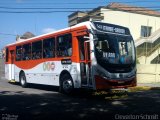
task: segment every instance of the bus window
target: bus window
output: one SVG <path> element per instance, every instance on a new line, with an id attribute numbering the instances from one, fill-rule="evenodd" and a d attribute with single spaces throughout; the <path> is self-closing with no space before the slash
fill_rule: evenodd
<path id="1" fill-rule="evenodd" d="M 64 35 L 57 37 L 57 56 L 61 57 L 62 56 L 71 56 L 72 54 L 72 35 L 71 34 L 68 34 Z"/>
<path id="2" fill-rule="evenodd" d="M 54 45 L 55 41 L 55 38 L 51 38 L 43 40 L 43 58 L 50 58 L 55 57 L 55 43 Z"/>
<path id="3" fill-rule="evenodd" d="M 22 50 L 22 59 L 25 60 L 30 60 L 31 58 L 31 44 L 30 43 L 28 44 L 24 44 Z"/>
<path id="4" fill-rule="evenodd" d="M 88 39 L 83 38 L 83 36 L 79 36 L 78 39 L 79 46 L 79 50 L 80 54 L 79 52 L 80 56 L 80 60 L 85 60 L 85 53 L 84 42 Z"/>
<path id="5" fill-rule="evenodd" d="M 9 52 L 8 48 L 6 48 L 6 53 L 5 51 L 6 57 L 5 55 L 6 60 L 5 58 L 6 62 L 8 62 Z"/>
<path id="6" fill-rule="evenodd" d="M 33 61 L 35 59 L 41 59 L 42 57 L 42 41 L 36 41 L 38 42 L 33 42 L 32 45 L 32 57 Z"/>
<path id="7" fill-rule="evenodd" d="M 22 46 L 16 46 L 16 61 L 21 61 L 22 53 Z"/>

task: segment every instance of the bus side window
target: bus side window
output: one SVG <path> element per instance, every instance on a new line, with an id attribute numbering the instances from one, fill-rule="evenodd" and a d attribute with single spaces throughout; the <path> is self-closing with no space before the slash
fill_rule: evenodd
<path id="1" fill-rule="evenodd" d="M 79 52 L 80 56 L 81 61 L 82 60 L 85 60 L 85 53 L 84 42 L 88 39 L 83 38 L 83 36 L 79 36 L 78 38 L 79 50 L 80 54 Z"/>
<path id="2" fill-rule="evenodd" d="M 6 53 L 5 58 L 6 62 L 8 62 L 9 52 L 8 48 L 6 48 L 6 50 L 5 55 Z"/>
<path id="3" fill-rule="evenodd" d="M 55 57 L 55 43 L 54 45 L 55 41 L 55 38 L 51 38 L 43 40 L 43 58 L 50 58 Z"/>
<path id="4" fill-rule="evenodd" d="M 41 59 L 42 57 L 42 41 L 36 41 L 38 42 L 33 42 L 32 45 L 32 57 L 33 61 L 35 59 Z"/>
<path id="5" fill-rule="evenodd" d="M 31 58 L 31 44 L 30 43 L 28 44 L 23 45 L 22 52 L 22 59 L 25 60 L 30 60 Z"/>
<path id="6" fill-rule="evenodd" d="M 57 38 L 57 56 L 61 57 L 66 56 L 71 56 L 72 54 L 72 35 L 70 34 L 67 34 L 59 36 Z"/>
<path id="7" fill-rule="evenodd" d="M 22 46 L 16 46 L 16 61 L 21 61 L 22 57 Z"/>

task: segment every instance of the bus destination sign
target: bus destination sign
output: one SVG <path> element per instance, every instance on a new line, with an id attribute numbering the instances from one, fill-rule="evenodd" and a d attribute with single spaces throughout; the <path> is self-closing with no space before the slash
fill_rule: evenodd
<path id="1" fill-rule="evenodd" d="M 129 35 L 129 30 L 127 28 L 120 26 L 106 23 L 94 22 L 93 22 L 97 30 L 105 32 L 110 32 L 120 34 Z"/>

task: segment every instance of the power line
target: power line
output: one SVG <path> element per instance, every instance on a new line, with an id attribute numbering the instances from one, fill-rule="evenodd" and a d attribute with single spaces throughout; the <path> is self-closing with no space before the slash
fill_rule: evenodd
<path id="1" fill-rule="evenodd" d="M 82 4 L 105 4 L 108 2 L 39 2 L 39 0 L 38 3 L 36 3 L 37 1 L 33 1 L 31 2 L 23 2 L 19 3 L 20 5 L 24 4 L 61 4 L 59 5 L 68 4 L 79 4 L 77 5 Z M 131 1 L 126 1 L 128 2 L 124 1 L 124 2 L 121 0 L 122 1 L 117 2 L 119 1 L 112 1 L 113 4 L 113 2 L 124 3 L 155 3 L 160 2 L 160 1 L 156 0 L 150 0 L 152 1 L 144 0 L 139 1 L 141 0 Z M 1 4 L 9 4 L 7 3 L 1 2 L 3 3 L 0 3 Z"/>
<path id="2" fill-rule="evenodd" d="M 11 36 L 16 36 L 18 35 L 7 33 L 0 33 L 0 35 L 4 35 Z"/>
<path id="3" fill-rule="evenodd" d="M 57 10 L 55 9 L 60 10 L 60 9 L 64 11 L 63 12 L 72 12 L 72 10 L 77 10 L 75 9 L 81 10 L 79 9 L 86 10 L 84 9 L 89 10 L 94 8 L 82 7 L 72 7 L 74 8 L 70 7 L 9 7 L 2 6 L 2 5 L 1 3 L 0 9 L 15 10 L 21 9 L 28 10 L 52 10 L 50 9 Z M 29 12 L 25 11 L 23 12 L 16 11 L 1 11 L 2 14 L 3 12 L 6 13 L 45 13 L 49 12 L 48 13 L 57 12 L 61 12 L 63 11 L 44 11 L 46 12 L 42 11 L 32 11 L 34 12 L 30 11 Z M 151 8 L 155 10 L 159 9 L 157 10 L 159 10 L 160 6 L 144 6 L 142 7 L 117 7 L 120 8 Z M 62 4 L 60 5 L 69 4 L 79 4 L 77 5 L 82 4 L 97 4 L 96 2 L 94 3 L 81 2 L 77 3 L 58 3 L 54 2 L 52 3 L 48 3 L 51 4 Z M 153 1 L 148 1 L 142 0 L 144 1 L 136 1 L 132 2 L 134 1 L 128 2 L 117 2 L 120 3 L 140 3 L 149 2 L 147 3 L 153 2 L 151 3 L 156 2 L 160 2 L 160 1 L 155 0 L 157 1 L 155 1 L 151 0 Z M 42 4 L 40 3 L 36 3 L 36 5 Z M 101 3 L 105 3 L 103 2 L 99 2 L 98 4 Z M 114 2 L 110 2 L 108 3 L 112 3 Z M 27 4 L 29 3 L 25 3 L 25 5 Z M 46 3 L 41 3 L 44 4 Z M 65 11 L 68 10 L 70 11 Z M 22 6 L 22 4 L 20 5 Z"/>
<path id="4" fill-rule="evenodd" d="M 53 2 L 47 3 L 48 2 L 43 3 L 37 2 L 39 3 L 21 3 L 18 5 L 22 5 L 26 4 L 24 5 L 30 4 L 34 5 L 33 4 L 39 5 L 44 4 L 42 5 L 47 4 L 61 5 L 74 5 L 87 4 L 106 4 L 106 2 L 100 2 L 90 3 L 86 2 L 80 3 L 67 3 L 69 2 L 63 3 L 57 3 Z M 0 3 L 1 5 L 4 4 L 9 4 L 7 3 Z"/>
<path id="5" fill-rule="evenodd" d="M 18 8 L 20 7 L 16 8 L 18 7 L 1 7 L 0 5 L 0 9 L 7 9 L 7 11 L 6 11 L 0 10 L 0 13 L 46 13 L 61 12 L 74 12 L 78 11 L 82 9 L 84 10 L 84 9 L 88 10 L 90 9 L 90 10 L 94 8 L 86 8 L 87 7 L 79 8 L 72 8 L 68 7 L 67 9 L 67 7 L 65 8 L 57 7 L 59 8 L 55 8 L 47 7 L 49 8 L 44 8 L 38 7 L 40 8 L 30 7 L 24 7 Z M 135 7 L 129 6 L 123 7 L 125 6 L 121 7 L 122 6 L 114 8 L 113 9 L 115 10 L 122 9 L 126 11 L 148 11 L 147 7 L 148 8 L 153 8 L 150 10 L 160 10 L 160 6 L 156 6 L 144 7 Z M 27 10 L 37 10 L 39 9 L 42 10 L 40 9 L 44 10 L 48 10 L 52 9 L 55 11 L 13 11 L 16 10 L 20 10 L 18 9 L 22 10 L 20 9 Z M 103 7 L 107 9 L 109 9 L 112 11 L 112 7 L 111 10 L 110 7 L 101 6 L 103 9 Z M 123 8 L 131 8 L 130 10 L 126 10 Z M 132 8 L 136 8 L 137 9 L 132 9 Z M 12 11 L 8 11 L 9 10 L 14 10 Z M 110 10 L 106 10 L 108 11 Z"/>
<path id="6" fill-rule="evenodd" d="M 69 10 L 71 11 L 0 11 L 0 13 L 49 13 L 62 12 L 75 12 L 77 11 L 73 11 Z"/>
<path id="7" fill-rule="evenodd" d="M 67 12 L 76 12 L 79 10 L 75 11 L 77 10 L 66 10 L 64 11 L 0 11 L 0 13 L 53 13 L 60 12 L 58 13 Z M 124 11 L 129 11 L 127 12 L 131 11 L 133 12 L 136 11 L 134 12 L 139 11 L 149 11 L 147 10 L 121 10 Z M 105 11 L 120 11 L 117 9 L 118 10 L 115 9 L 113 10 L 102 10 Z M 158 11 L 160 10 L 160 9 L 153 9 L 151 10 Z"/>
<path id="8" fill-rule="evenodd" d="M 50 7 L 44 7 L 46 8 L 42 7 L 1 7 L 0 5 L 0 9 L 10 9 L 12 10 L 16 9 L 14 10 L 19 9 L 31 9 L 29 10 L 34 9 L 32 10 L 37 9 L 41 9 L 45 10 L 52 9 L 95 9 L 93 8 L 85 8 L 87 7 L 79 8 L 80 7 L 75 8 L 69 7 L 66 8 L 62 7 L 64 8 L 60 7 L 54 7 L 56 8 Z M 119 8 L 160 8 L 160 6 L 148 6 L 138 7 L 134 7 L 128 6 L 130 7 L 116 7 Z M 105 7 L 105 6 L 104 5 L 104 7 Z"/>
<path id="9" fill-rule="evenodd" d="M 64 8 L 60 7 L 58 8 L 54 8 L 52 7 L 53 8 L 49 7 L 44 7 L 46 8 L 42 7 L 41 8 L 33 7 L 35 8 L 31 7 L 25 7 L 21 8 L 17 7 L 19 8 L 15 7 L 1 7 L 0 5 L 0 9 L 14 9 L 12 10 L 17 9 L 94 9 L 92 8 L 66 8 L 62 7 Z"/>
<path id="10" fill-rule="evenodd" d="M 94 8 L 81 7 L 83 8 L 75 7 L 65 7 L 67 8 L 63 7 L 64 8 L 60 7 L 8 7 L 1 6 L 0 5 L 0 13 L 47 13 L 62 12 L 75 12 L 81 10 L 90 10 Z M 158 10 L 156 11 L 160 10 L 160 6 L 149 6 L 143 7 L 145 6 L 141 7 L 134 7 L 128 6 L 130 7 L 118 7 L 113 9 L 124 8 L 141 8 L 139 9 L 143 8 L 142 9 L 144 8 L 144 10 L 124 10 L 127 11 L 146 11 L 145 8 L 153 8 L 150 10 Z M 96 4 L 96 2 L 94 3 L 81 2 L 77 3 L 67 3 L 69 2 L 65 3 L 66 2 L 61 3 L 57 2 L 53 2 L 53 4 Z M 140 3 L 149 2 L 147 3 L 152 2 L 152 3 L 155 2 L 160 2 L 160 1 L 152 1 L 154 0 L 150 1 L 143 0 L 141 1 L 134 1 L 134 3 L 136 2 Z M 121 3 L 133 3 L 133 1 L 129 2 L 118 2 Z M 26 11 L 15 11 L 14 10 L 27 10 Z M 45 10 L 43 11 L 34 11 L 34 10 Z M 47 10 L 54 10 L 52 11 L 45 11 Z M 9 10 L 13 10 L 14 11 L 7 11 Z M 103 2 L 98 2 L 101 3 L 105 3 Z M 40 3 L 35 3 L 38 4 L 42 4 Z M 1 9 L 5 9 L 3 10 L 1 10 Z M 106 6 L 101 6 L 104 7 Z M 27 11 L 28 10 L 31 10 L 29 11 Z M 33 10 L 32 12 L 31 9 L 32 10 Z"/>
<path id="11" fill-rule="evenodd" d="M 14 6 L 17 5 L 15 6 L 20 5 L 20 6 L 24 5 L 22 6 L 26 5 L 24 6 L 29 5 L 35 6 L 36 4 L 36 6 L 40 5 L 44 5 L 42 6 L 47 5 L 47 6 L 50 5 L 87 5 L 91 4 L 90 5 L 94 4 L 98 5 L 103 4 L 108 4 L 116 2 L 117 3 L 123 3 L 121 4 L 126 3 L 160 3 L 160 1 L 156 0 L 155 1 L 151 0 L 153 1 L 144 0 L 140 1 L 141 0 L 133 1 L 128 1 L 130 2 L 126 1 L 128 2 L 124 1 L 124 2 L 121 0 L 122 1 L 117 2 L 119 1 L 105 2 L 91 2 L 93 3 L 86 2 L 68 2 L 70 3 L 66 2 L 39 2 L 38 0 L 38 3 L 36 3 L 37 1 L 34 2 L 34 1 L 27 3 L 29 2 L 23 2 L 16 4 L 18 3 L 13 4 Z M 26 9 L 45 9 L 45 8 L 24 8 Z M 3 3 L 0 3 L 1 6 L 6 4 L 8 7 L 8 3 L 6 2 L 7 3 L 1 2 Z M 21 8 L 9 8 L 5 7 L 8 9 L 21 9 Z M 89 8 L 83 8 L 86 9 L 91 9 Z M 46 8 L 48 9 L 53 9 L 51 8 Z M 4 6 L 3 8 L 5 8 Z M 148 8 L 150 8 L 149 6 Z M 22 10 L 23 9 L 24 9 L 23 7 Z"/>

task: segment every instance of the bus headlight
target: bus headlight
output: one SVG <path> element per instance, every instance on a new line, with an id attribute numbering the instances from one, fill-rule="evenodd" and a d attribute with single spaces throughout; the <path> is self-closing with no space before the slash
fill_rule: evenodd
<path id="1" fill-rule="evenodd" d="M 106 73 L 101 70 L 97 69 L 96 71 L 98 75 L 106 79 L 109 78 L 110 78 L 108 73 L 106 71 Z"/>

